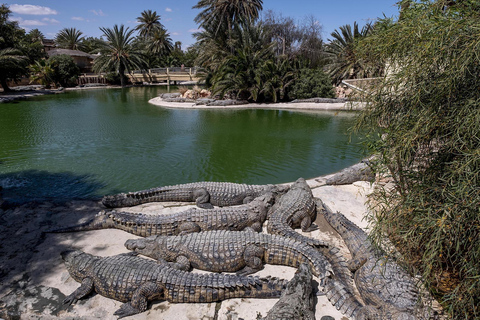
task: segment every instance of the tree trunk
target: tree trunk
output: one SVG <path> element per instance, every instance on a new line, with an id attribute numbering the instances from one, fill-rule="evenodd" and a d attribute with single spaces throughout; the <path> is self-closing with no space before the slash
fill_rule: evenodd
<path id="1" fill-rule="evenodd" d="M 125 68 L 122 64 L 119 68 L 119 71 L 121 83 L 121 87 L 124 88 L 126 86 L 125 79 Z"/>
<path id="2" fill-rule="evenodd" d="M 5 93 L 6 92 L 11 92 L 12 90 L 8 87 L 7 80 L 2 78 L 1 80 L 0 78 L 0 84 L 2 87 Z"/>

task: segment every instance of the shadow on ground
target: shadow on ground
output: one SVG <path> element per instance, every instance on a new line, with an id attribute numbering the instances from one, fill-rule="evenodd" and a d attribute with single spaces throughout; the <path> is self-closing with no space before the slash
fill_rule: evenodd
<path id="1" fill-rule="evenodd" d="M 80 221 L 96 214 L 102 207 L 100 201 L 91 197 L 103 186 L 87 176 L 80 176 L 67 173 L 52 173 L 31 170 L 12 174 L 0 174 L 0 182 L 3 188 L 0 201 L 0 278 L 0 318 L 9 319 L 19 319 L 24 309 L 37 310 L 41 315 L 46 307 L 50 316 L 55 316 L 63 309 L 62 300 L 66 297 L 57 289 L 41 285 L 43 280 L 58 272 L 58 268 L 61 264 L 60 253 L 88 235 L 81 233 L 70 234 L 66 242 L 60 237 L 53 237 L 43 232 L 55 227 L 76 224 Z M 28 297 L 36 297 L 30 303 Z"/>

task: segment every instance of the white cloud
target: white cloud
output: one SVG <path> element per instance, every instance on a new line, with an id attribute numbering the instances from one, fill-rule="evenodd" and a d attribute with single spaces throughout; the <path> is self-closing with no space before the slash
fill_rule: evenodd
<path id="1" fill-rule="evenodd" d="M 192 33 L 198 32 L 202 32 L 204 30 L 201 28 L 197 29 L 189 29 L 188 31 Z"/>
<path id="2" fill-rule="evenodd" d="M 165 10 L 167 12 L 172 12 L 172 9 L 167 7 Z"/>
<path id="3" fill-rule="evenodd" d="M 176 36 L 181 34 L 178 32 L 174 32 L 173 31 L 172 35 Z"/>
<path id="4" fill-rule="evenodd" d="M 42 21 L 54 24 L 57 24 L 61 22 L 57 20 L 52 18 L 43 18 Z"/>
<path id="5" fill-rule="evenodd" d="M 13 17 L 8 19 L 12 21 L 17 21 L 20 27 L 24 28 L 26 26 L 42 26 L 47 25 L 46 23 L 39 20 L 24 20 L 23 18 L 19 17 Z"/>
<path id="6" fill-rule="evenodd" d="M 90 10 L 90 13 L 91 11 L 94 15 L 101 16 L 105 16 L 105 15 L 102 10 L 92 10 L 94 9 Z"/>
<path id="7" fill-rule="evenodd" d="M 31 15 L 55 15 L 59 13 L 55 10 L 48 7 L 44 7 L 36 5 L 28 5 L 13 4 L 9 6 L 9 8 L 13 13 Z"/>
<path id="8" fill-rule="evenodd" d="M 71 16 L 71 20 L 80 21 L 85 21 L 85 18 L 76 16 L 72 17 Z"/>

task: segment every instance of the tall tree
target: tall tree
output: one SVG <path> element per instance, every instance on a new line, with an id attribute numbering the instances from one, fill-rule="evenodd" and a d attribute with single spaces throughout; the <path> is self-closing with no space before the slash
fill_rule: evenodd
<path id="1" fill-rule="evenodd" d="M 130 30 L 122 25 L 119 28 L 116 24 L 113 29 L 107 28 L 99 28 L 104 34 L 106 41 L 101 43 L 99 47 L 101 55 L 94 60 L 93 69 L 97 72 L 107 72 L 114 71 L 121 77 L 121 86 L 126 87 L 125 71 L 129 73 L 135 69 L 143 69 L 145 64 L 143 54 L 140 47 L 133 45 L 134 38 L 132 35 L 135 30 Z"/>
<path id="2" fill-rule="evenodd" d="M 139 36 L 147 38 L 153 36 L 157 30 L 165 30 L 165 28 L 160 22 L 161 17 L 156 11 L 148 10 L 144 10 L 141 14 L 141 16 L 136 18 L 139 23 L 135 28 L 135 30 L 139 31 Z"/>
<path id="3" fill-rule="evenodd" d="M 229 38 L 231 41 L 231 32 L 234 25 L 244 22 L 253 21 L 257 19 L 261 10 L 262 10 L 263 0 L 200 0 L 193 8 L 202 10 L 193 20 L 205 29 L 214 30 L 216 36 L 220 31 L 229 33 Z"/>
<path id="4" fill-rule="evenodd" d="M 170 37 L 169 33 L 164 29 L 158 29 L 153 32 L 153 34 L 149 37 L 148 44 L 148 50 L 155 54 L 161 54 L 166 55 L 170 53 L 173 49 L 172 39 Z"/>
<path id="5" fill-rule="evenodd" d="M 75 50 L 80 50 L 83 38 L 82 35 L 83 33 L 75 28 L 65 28 L 61 30 L 60 30 L 58 34 L 56 36 L 55 41 L 56 45 L 60 48 Z"/>
<path id="6" fill-rule="evenodd" d="M 32 42 L 41 42 L 45 38 L 43 34 L 39 29 L 36 28 L 31 30 L 30 31 L 28 34 L 30 37 Z"/>
<path id="7" fill-rule="evenodd" d="M 28 58 L 23 54 L 19 47 L 20 38 L 24 37 L 25 32 L 19 27 L 17 22 L 9 20 L 10 11 L 8 6 L 3 3 L 0 7 L 0 84 L 4 91 L 11 91 L 7 83 L 9 80 L 16 79 L 23 75 L 27 74 L 27 62 Z"/>
<path id="8" fill-rule="evenodd" d="M 330 34 L 333 38 L 326 46 L 325 52 L 329 61 L 326 67 L 331 77 L 338 83 L 342 80 L 360 77 L 364 76 L 366 70 L 361 61 L 357 56 L 355 50 L 355 43 L 368 35 L 372 29 L 371 24 L 367 24 L 360 30 L 357 22 L 354 22 L 353 29 L 351 25 L 347 24 L 335 30 Z"/>

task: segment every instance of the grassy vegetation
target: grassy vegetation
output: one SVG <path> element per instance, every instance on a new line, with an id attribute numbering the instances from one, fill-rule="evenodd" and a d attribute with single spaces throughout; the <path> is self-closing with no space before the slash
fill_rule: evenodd
<path id="1" fill-rule="evenodd" d="M 403 10 L 399 22 L 393 23 L 389 20 L 379 21 L 380 28 L 356 46 L 364 60 L 384 61 L 390 68 L 390 75 L 386 76 L 375 92 L 368 97 L 368 108 L 360 117 L 357 128 L 369 130 L 373 136 L 381 126 L 382 139 L 371 140 L 372 149 L 381 155 L 379 168 L 385 168 L 395 181 L 395 189 L 391 192 L 379 191 L 372 196 L 372 237 L 379 246 L 387 236 L 391 239 L 414 268 L 422 274 L 430 291 L 436 295 L 453 319 L 478 319 L 480 302 L 480 89 L 480 7 L 477 1 L 402 1 Z"/>

